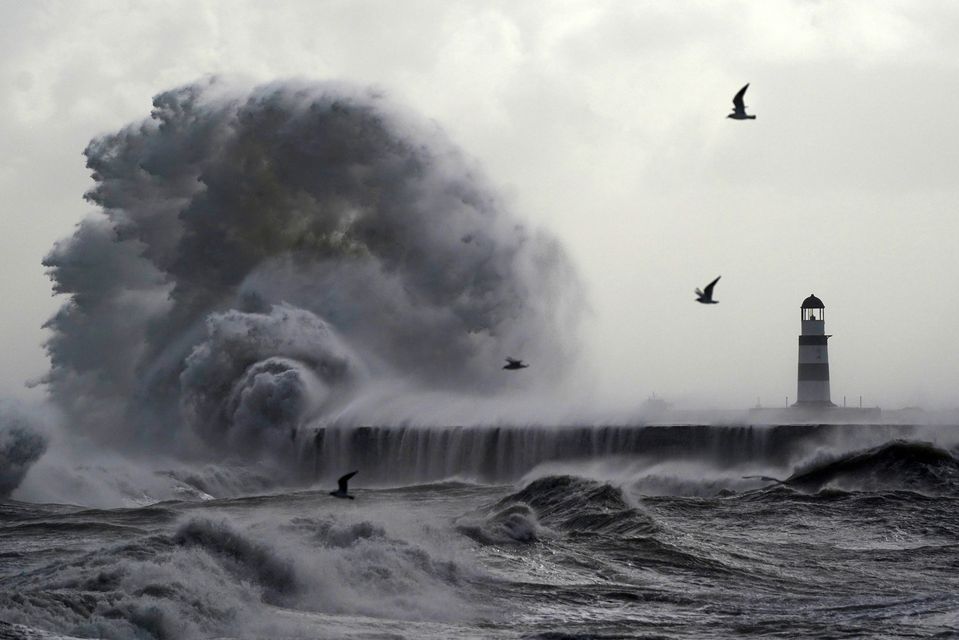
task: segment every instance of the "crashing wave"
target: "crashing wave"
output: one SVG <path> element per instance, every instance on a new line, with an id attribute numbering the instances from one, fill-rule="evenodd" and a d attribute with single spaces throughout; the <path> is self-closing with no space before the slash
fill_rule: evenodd
<path id="1" fill-rule="evenodd" d="M 24 416 L 4 411 L 0 415 L 0 499 L 7 498 L 20 484 L 31 465 L 37 461 L 47 448 L 47 439 L 37 431 Z"/>
<path id="2" fill-rule="evenodd" d="M 550 536 L 551 531 L 612 534 L 623 536 L 635 536 L 648 534 L 658 529 L 653 519 L 628 503 L 621 490 L 610 485 L 572 476 L 548 476 L 531 482 L 522 489 L 503 498 L 485 510 L 485 519 L 480 520 L 473 514 L 459 522 L 460 531 L 478 540 L 491 543 L 512 541 L 527 542 Z"/>
<path id="3" fill-rule="evenodd" d="M 93 140 L 85 151 L 95 184 L 86 197 L 101 210 L 81 223 L 72 237 L 57 243 L 45 260 L 55 291 L 70 298 L 48 323 L 51 366 L 46 382 L 52 399 L 66 413 L 71 428 L 115 447 L 197 456 L 201 445 L 219 457 L 225 452 L 289 469 L 300 428 L 341 413 L 343 406 L 385 385 L 407 390 L 491 393 L 525 381 L 504 377 L 498 366 L 505 354 L 519 353 L 538 362 L 541 383 L 560 374 L 576 348 L 574 335 L 582 299 L 570 263 L 554 239 L 526 229 L 502 204 L 477 169 L 436 127 L 398 108 L 375 91 L 333 83 L 278 82 L 243 90 L 214 78 L 158 94 L 150 119 Z"/>
<path id="4" fill-rule="evenodd" d="M 177 505 L 129 511 L 77 511 L 73 517 L 55 511 L 46 516 L 30 515 L 19 536 L 88 536 L 99 541 L 123 538 L 124 542 L 91 549 L 81 545 L 70 557 L 59 555 L 5 574 L 5 589 L 0 592 L 0 621 L 73 636 L 130 639 L 154 638 L 166 640 L 219 637 L 276 637 L 284 621 L 277 608 L 307 613 L 368 616 L 373 618 L 449 621 L 468 619 L 476 609 L 469 601 L 471 570 L 448 557 L 441 547 L 433 548 L 428 540 L 407 541 L 388 532 L 380 522 L 301 518 L 275 523 L 243 524 L 218 517 L 188 517 L 176 524 Z M 160 534 L 151 531 L 166 526 L 173 527 Z"/>
<path id="5" fill-rule="evenodd" d="M 785 485 L 806 491 L 819 491 L 826 488 L 855 491 L 907 490 L 925 493 L 951 493 L 959 489 L 959 460 L 951 452 L 929 443 L 898 440 L 866 450 L 815 460 L 805 465 L 783 481 Z"/>
<path id="6" fill-rule="evenodd" d="M 459 532 L 483 544 L 496 544 L 529 543 L 553 537 L 554 533 L 540 524 L 535 511 L 527 505 L 519 503 L 492 509 L 492 513 L 470 514 L 457 519 L 456 527 Z"/>

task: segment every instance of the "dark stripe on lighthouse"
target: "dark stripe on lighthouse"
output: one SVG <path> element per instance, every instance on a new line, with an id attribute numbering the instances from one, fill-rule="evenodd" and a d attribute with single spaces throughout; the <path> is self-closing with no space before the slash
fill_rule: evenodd
<path id="1" fill-rule="evenodd" d="M 825 335 L 799 335 L 799 345 L 827 345 L 827 340 L 829 336 Z"/>
<path id="2" fill-rule="evenodd" d="M 828 363 L 809 363 L 805 364 L 801 363 L 798 366 L 798 379 L 801 381 L 816 381 L 829 380 L 829 372 Z"/>

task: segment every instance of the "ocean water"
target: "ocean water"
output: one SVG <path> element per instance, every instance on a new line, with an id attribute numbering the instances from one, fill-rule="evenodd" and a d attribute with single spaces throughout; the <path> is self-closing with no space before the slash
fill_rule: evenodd
<path id="1" fill-rule="evenodd" d="M 299 461 L 307 477 L 300 486 L 244 489 L 233 483 L 229 491 L 198 476 L 179 480 L 195 489 L 189 499 L 154 502 L 138 493 L 125 507 L 101 508 L 8 500 L 0 505 L 0 638 L 663 638 L 918 638 L 959 636 L 959 461 L 953 448 L 910 429 L 801 427 L 786 429 L 687 427 L 657 429 L 585 427 L 567 430 L 360 430 L 314 437 Z M 327 495 L 337 471 L 356 464 L 355 500 L 337 500 Z"/>

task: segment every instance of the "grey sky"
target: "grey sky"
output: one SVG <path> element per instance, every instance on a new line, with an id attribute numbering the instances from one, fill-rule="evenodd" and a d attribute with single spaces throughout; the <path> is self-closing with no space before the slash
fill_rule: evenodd
<path id="1" fill-rule="evenodd" d="M 153 94 L 213 72 L 262 80 L 293 76 L 377 84 L 396 100 L 437 121 L 468 154 L 477 157 L 518 215 L 562 238 L 586 284 L 592 310 L 583 335 L 585 351 L 610 399 L 639 402 L 653 392 L 681 402 L 736 406 L 780 403 L 794 394 L 800 301 L 812 291 L 826 303 L 834 397 L 894 407 L 903 405 L 954 406 L 959 380 L 957 254 L 959 186 L 959 6 L 945 2 L 660 2 L 124 2 L 0 2 L 0 183 L 2 197 L 0 351 L 0 396 L 31 396 L 22 383 L 46 371 L 41 325 L 58 306 L 39 261 L 91 208 L 81 197 L 92 184 L 80 153 L 91 137 L 148 115 Z M 756 121 L 726 121 L 732 95 L 748 80 L 747 102 Z M 716 307 L 695 305 L 692 291 L 721 273 Z"/>

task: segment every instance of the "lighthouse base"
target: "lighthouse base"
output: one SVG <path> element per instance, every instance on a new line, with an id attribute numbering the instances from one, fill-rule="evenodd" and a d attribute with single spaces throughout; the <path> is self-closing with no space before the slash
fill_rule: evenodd
<path id="1" fill-rule="evenodd" d="M 859 408 L 839 407 L 831 404 L 809 403 L 797 404 L 784 408 L 753 408 L 748 411 L 748 421 L 753 424 L 797 424 L 804 423 L 827 424 L 849 424 L 878 423 L 881 419 L 881 409 L 877 407 Z"/>

